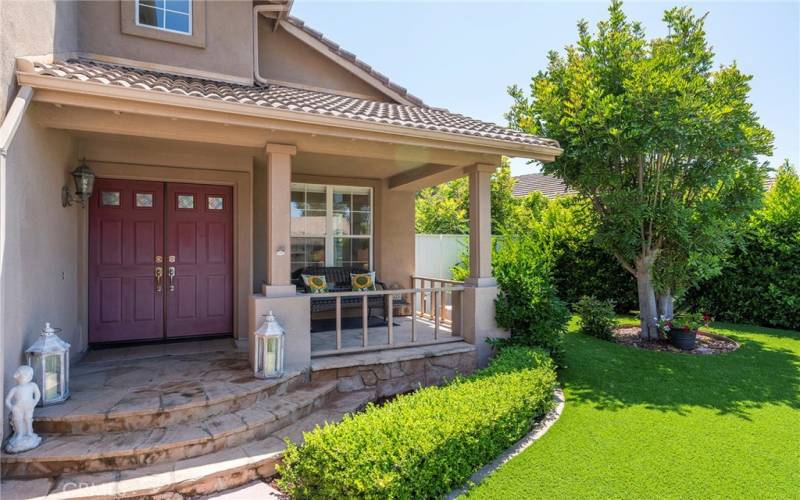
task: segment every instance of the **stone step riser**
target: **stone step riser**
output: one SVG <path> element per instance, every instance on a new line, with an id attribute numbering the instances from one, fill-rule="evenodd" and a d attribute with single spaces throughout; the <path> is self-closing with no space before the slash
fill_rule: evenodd
<path id="1" fill-rule="evenodd" d="M 301 374 L 274 386 L 245 395 L 236 396 L 220 401 L 211 402 L 207 404 L 173 408 L 129 415 L 94 415 L 90 418 L 65 416 L 60 418 L 35 419 L 34 426 L 36 432 L 44 434 L 97 434 L 111 432 L 133 431 L 178 425 L 244 409 L 270 397 L 283 395 L 302 387 L 307 381 L 307 375 Z"/>
<path id="2" fill-rule="evenodd" d="M 328 403 L 335 394 L 336 390 L 331 390 L 308 403 L 295 408 L 276 419 L 253 423 L 221 433 L 191 441 L 183 441 L 172 446 L 145 450 L 134 449 L 124 455 L 74 460 L 59 460 L 38 459 L 34 461 L 16 461 L 13 456 L 4 456 L 2 466 L 4 478 L 17 478 L 53 477 L 64 474 L 87 473 L 133 469 L 146 466 L 196 457 L 262 439 L 304 417 Z"/>
<path id="3" fill-rule="evenodd" d="M 212 494 L 239 487 L 257 480 L 268 480 L 276 475 L 276 468 L 282 457 L 282 453 L 267 459 L 235 469 L 229 469 L 219 473 L 205 476 L 203 478 L 184 481 L 159 488 L 151 488 L 132 491 L 118 492 L 111 495 L 92 495 L 82 496 L 80 500 L 109 500 L 132 499 L 165 500 L 174 500 L 182 498 L 193 498 Z"/>

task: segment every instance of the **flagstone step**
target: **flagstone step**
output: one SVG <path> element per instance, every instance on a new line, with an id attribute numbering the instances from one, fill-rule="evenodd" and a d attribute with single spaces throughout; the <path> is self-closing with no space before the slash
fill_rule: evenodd
<path id="1" fill-rule="evenodd" d="M 328 422 L 338 422 L 345 414 L 357 411 L 376 397 L 374 390 L 338 394 L 325 405 L 306 416 L 264 438 L 201 456 L 144 466 L 131 470 L 71 474 L 39 479 L 14 479 L 2 482 L 2 496 L 3 500 L 38 499 L 58 500 L 78 498 L 91 499 L 129 498 L 176 499 L 205 495 L 241 486 L 259 478 L 267 479 L 273 476 L 285 448 L 283 439 L 287 438 L 298 444 L 302 442 L 302 434 Z"/>
<path id="2" fill-rule="evenodd" d="M 2 454 L 3 477 L 46 477 L 71 473 L 117 471 L 191 458 L 225 450 L 253 440 L 259 440 L 278 430 L 288 426 L 326 404 L 336 393 L 337 381 L 312 383 L 286 394 L 258 401 L 251 406 L 199 420 L 170 426 L 142 430 L 93 434 L 69 434 L 44 436 L 42 445 L 30 451 L 12 455 Z"/>
<path id="3" fill-rule="evenodd" d="M 35 431 L 41 433 L 86 434 L 141 430 L 164 427 L 242 409 L 270 396 L 284 394 L 302 386 L 307 380 L 306 374 L 299 370 L 289 372 L 279 379 L 265 380 L 253 378 L 247 358 L 238 353 L 214 353 L 176 356 L 165 356 L 143 360 L 134 360 L 129 366 L 117 361 L 110 367 L 103 364 L 83 365 L 77 374 L 73 374 L 72 397 L 63 404 L 37 409 L 34 421 Z"/>

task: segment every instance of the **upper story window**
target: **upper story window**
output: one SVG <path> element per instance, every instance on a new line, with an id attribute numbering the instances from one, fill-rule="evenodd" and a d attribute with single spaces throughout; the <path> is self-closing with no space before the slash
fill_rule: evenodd
<path id="1" fill-rule="evenodd" d="M 191 6 L 192 0 L 136 0 L 136 25 L 154 28 L 165 31 L 189 35 L 192 34 Z"/>

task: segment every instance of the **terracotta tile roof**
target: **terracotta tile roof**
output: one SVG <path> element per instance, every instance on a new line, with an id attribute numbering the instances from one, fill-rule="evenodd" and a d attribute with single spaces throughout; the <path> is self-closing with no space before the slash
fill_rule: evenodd
<path id="1" fill-rule="evenodd" d="M 44 63 L 38 62 L 33 65 L 36 74 L 57 78 L 187 96 L 219 100 L 227 102 L 344 119 L 398 126 L 414 129 L 449 133 L 457 135 L 484 138 L 512 143 L 559 148 L 557 141 L 527 134 L 436 108 L 401 105 L 279 85 L 258 86 L 237 84 L 159 72 L 98 62 L 87 59 L 71 59 L 63 62 Z"/>
<path id="2" fill-rule="evenodd" d="M 418 106 L 426 106 L 421 99 L 409 93 L 407 89 L 393 82 L 386 76 L 376 70 L 368 64 L 361 60 L 354 54 L 342 48 L 338 44 L 324 36 L 324 34 L 308 26 L 300 19 L 289 15 L 284 21 L 302 30 L 309 35 L 323 43 L 330 51 L 352 63 L 378 80 L 387 87 L 402 96 L 409 101 Z"/>
<path id="3" fill-rule="evenodd" d="M 566 187 L 563 182 L 559 178 L 540 173 L 533 173 L 514 177 L 515 183 L 513 189 L 514 196 L 521 197 L 526 196 L 533 191 L 540 192 L 547 198 L 553 198 L 569 194 L 575 193 L 575 191 Z"/>

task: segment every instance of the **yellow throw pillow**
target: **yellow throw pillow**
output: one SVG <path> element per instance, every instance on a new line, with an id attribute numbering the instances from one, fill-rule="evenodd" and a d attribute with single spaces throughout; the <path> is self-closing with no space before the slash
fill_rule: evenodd
<path id="1" fill-rule="evenodd" d="M 305 275 L 305 273 L 302 277 L 304 284 L 310 293 L 314 294 L 325 293 L 329 291 L 326 278 L 324 275 Z"/>
<path id="2" fill-rule="evenodd" d="M 369 272 L 365 273 L 357 273 L 359 274 L 352 273 L 350 274 L 351 278 L 351 285 L 353 291 L 372 291 L 376 290 L 375 283 L 375 272 Z"/>

